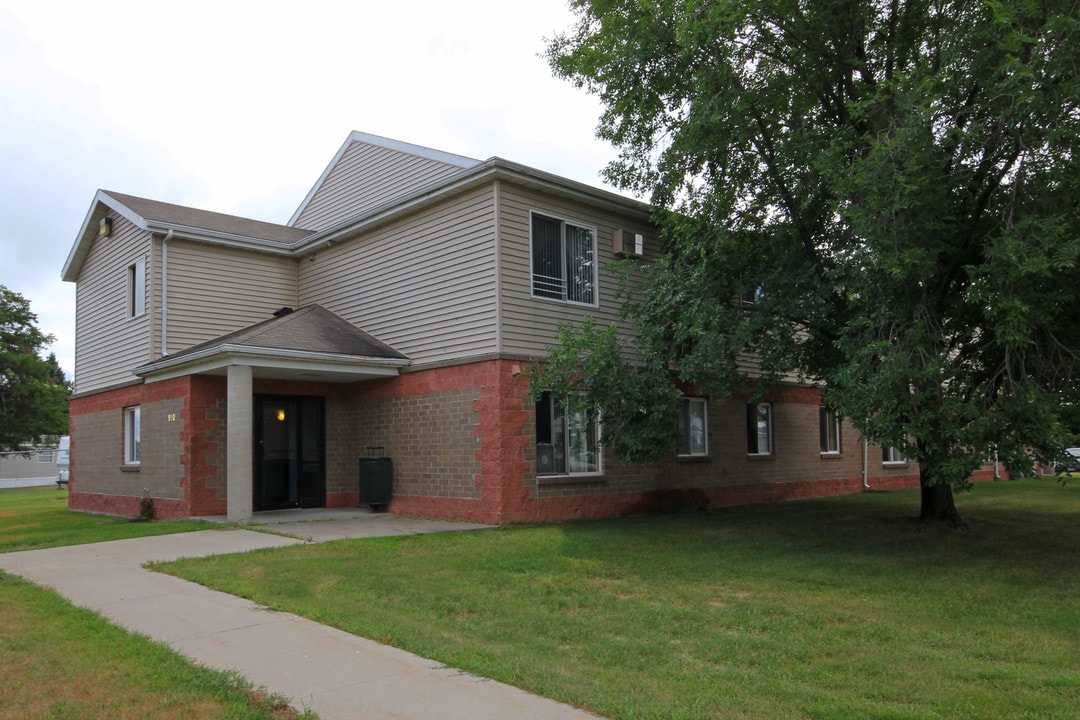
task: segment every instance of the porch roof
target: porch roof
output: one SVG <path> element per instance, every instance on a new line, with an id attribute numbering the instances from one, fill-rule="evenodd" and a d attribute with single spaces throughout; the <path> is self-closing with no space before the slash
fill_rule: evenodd
<path id="1" fill-rule="evenodd" d="M 407 357 L 324 308 L 316 304 L 296 310 L 282 308 L 273 318 L 204 342 L 135 369 L 134 374 L 150 382 L 194 374 L 225 375 L 230 365 L 250 365 L 254 377 L 329 382 L 348 382 L 379 377 L 395 376 L 410 362 Z"/>

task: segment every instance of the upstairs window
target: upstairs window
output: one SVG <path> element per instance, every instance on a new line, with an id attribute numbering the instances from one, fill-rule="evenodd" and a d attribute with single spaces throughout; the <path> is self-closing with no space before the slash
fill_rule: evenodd
<path id="1" fill-rule="evenodd" d="M 128 316 L 133 318 L 141 316 L 145 313 L 146 297 L 146 283 L 145 258 L 140 258 L 127 267 L 128 305 Z"/>
<path id="2" fill-rule="evenodd" d="M 701 398 L 682 398 L 679 402 L 679 455 L 686 456 L 703 456 L 708 454 L 707 439 L 707 416 L 706 401 Z"/>
<path id="3" fill-rule="evenodd" d="M 770 402 L 747 406 L 747 442 L 749 455 L 771 455 L 773 451 L 773 427 L 772 406 Z"/>
<path id="4" fill-rule="evenodd" d="M 839 454 L 841 450 L 840 419 L 834 409 L 822 406 L 819 410 L 819 421 L 820 453 L 825 454 Z"/>
<path id="5" fill-rule="evenodd" d="M 590 305 L 596 305 L 597 270 L 596 265 L 596 234 L 594 230 L 534 213 L 531 222 L 532 286 L 532 296 Z"/>
<path id="6" fill-rule="evenodd" d="M 590 410 L 568 413 L 562 403 L 555 400 L 550 392 L 544 392 L 536 405 L 537 475 L 572 475 L 595 474 L 600 473 L 599 425 L 597 412 Z"/>

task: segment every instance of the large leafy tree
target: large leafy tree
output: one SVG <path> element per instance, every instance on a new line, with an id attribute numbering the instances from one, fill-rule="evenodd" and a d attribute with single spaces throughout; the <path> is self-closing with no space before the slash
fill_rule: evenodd
<path id="1" fill-rule="evenodd" d="M 29 303 L 23 296 L 0 284 L 0 450 L 19 450 L 27 444 L 40 441 L 43 436 L 67 434 L 68 425 L 68 402 L 70 387 L 53 353 L 44 359 L 40 353 L 53 340 L 36 326 L 37 316 L 31 312 Z"/>
<path id="2" fill-rule="evenodd" d="M 1057 453 L 1064 437 L 1077 431 L 1080 282 L 1080 12 L 1072 1 L 826 0 L 573 0 L 577 25 L 551 42 L 547 54 L 554 72 L 599 95 L 605 108 L 597 134 L 620 148 L 620 158 L 605 171 L 612 182 L 652 198 L 665 239 L 664 256 L 646 269 L 647 281 L 623 305 L 635 336 L 630 354 L 615 331 L 591 326 L 565 330 L 538 385 L 582 392 L 602 405 L 618 449 L 635 460 L 671 427 L 672 386 L 688 382 L 716 395 L 759 390 L 791 374 L 823 385 L 827 401 L 879 443 L 897 447 L 920 463 L 923 518 L 958 520 L 952 494 L 994 451 L 1017 473 Z M 753 358 L 761 374 L 747 377 L 746 358 Z M 645 422 L 641 408 L 656 412 L 657 419 Z"/>

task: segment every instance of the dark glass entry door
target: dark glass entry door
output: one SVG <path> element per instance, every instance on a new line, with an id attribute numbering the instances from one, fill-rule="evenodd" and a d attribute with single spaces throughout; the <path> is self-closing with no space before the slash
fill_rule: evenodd
<path id="1" fill-rule="evenodd" d="M 322 398 L 290 396 L 255 396 L 255 403 L 253 503 L 255 510 L 264 510 L 303 507 L 325 507 L 324 405 Z"/>

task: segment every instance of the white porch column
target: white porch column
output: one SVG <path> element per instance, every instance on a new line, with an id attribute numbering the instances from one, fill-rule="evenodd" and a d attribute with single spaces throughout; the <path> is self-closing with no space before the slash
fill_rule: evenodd
<path id="1" fill-rule="evenodd" d="M 244 365 L 228 365 L 227 377 L 227 521 L 245 524 L 251 522 L 253 505 L 253 396 L 252 367 Z"/>

